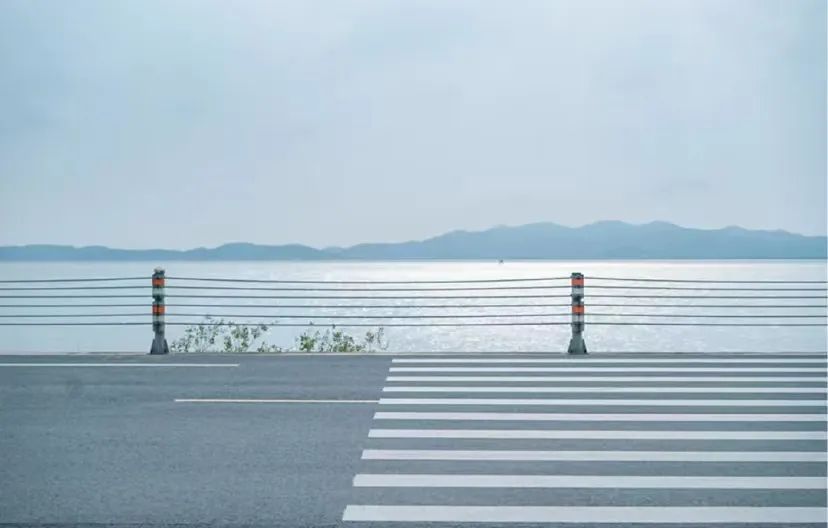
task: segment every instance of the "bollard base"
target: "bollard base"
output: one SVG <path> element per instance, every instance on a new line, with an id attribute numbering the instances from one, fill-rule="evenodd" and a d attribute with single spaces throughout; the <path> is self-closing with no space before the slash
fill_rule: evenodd
<path id="1" fill-rule="evenodd" d="M 169 348 L 166 340 L 163 336 L 157 335 L 153 340 L 150 351 L 150 355 L 162 355 L 169 354 Z"/>
<path id="2" fill-rule="evenodd" d="M 567 353 L 571 355 L 583 355 L 587 354 L 587 348 L 584 340 L 582 335 L 578 334 L 579 335 L 573 335 L 570 341 Z"/>

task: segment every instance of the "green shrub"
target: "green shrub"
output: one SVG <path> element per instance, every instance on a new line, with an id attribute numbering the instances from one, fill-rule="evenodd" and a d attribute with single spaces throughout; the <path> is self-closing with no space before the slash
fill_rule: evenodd
<path id="1" fill-rule="evenodd" d="M 299 351 L 306 352 L 341 353 L 372 352 L 379 350 L 387 350 L 388 342 L 385 336 L 384 328 L 380 327 L 375 331 L 367 331 L 360 342 L 355 337 L 333 327 L 322 332 L 307 330 L 297 337 L 296 345 Z"/>
<path id="2" fill-rule="evenodd" d="M 203 323 L 186 327 L 183 336 L 170 344 L 171 352 L 178 353 L 222 351 L 228 353 L 278 353 L 287 351 L 276 345 L 268 344 L 265 339 L 270 327 L 263 324 L 250 326 L 208 316 Z M 369 330 L 359 339 L 334 327 L 322 331 L 316 330 L 305 330 L 296 338 L 295 349 L 304 352 L 346 353 L 371 352 L 379 350 L 387 350 L 388 346 L 384 328 L 380 327 L 375 330 Z"/>
<path id="3" fill-rule="evenodd" d="M 267 344 L 263 339 L 268 330 L 267 325 L 248 326 L 221 319 L 216 320 L 208 315 L 203 323 L 186 327 L 184 331 L 184 336 L 174 341 L 170 345 L 171 352 L 176 353 L 201 352 L 215 351 L 217 343 L 221 343 L 223 352 L 232 353 L 257 352 L 279 352 L 283 350 L 277 346 Z"/>

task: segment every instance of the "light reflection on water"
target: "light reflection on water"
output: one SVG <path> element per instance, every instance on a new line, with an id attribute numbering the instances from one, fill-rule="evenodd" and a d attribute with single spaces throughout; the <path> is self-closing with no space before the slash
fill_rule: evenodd
<path id="1" fill-rule="evenodd" d="M 485 261 L 435 261 L 426 262 L 173 262 L 166 265 L 167 275 L 223 278 L 321 280 L 431 280 L 521 278 L 566 276 L 576 271 L 587 275 L 586 291 L 587 317 L 586 337 L 590 351 L 825 351 L 828 340 L 825 327 L 729 327 L 589 326 L 589 313 L 704 313 L 753 314 L 761 312 L 749 309 L 683 309 L 635 307 L 590 307 L 590 276 L 645 278 L 739 280 L 826 280 L 826 261 L 628 261 L 618 262 L 512 261 L 501 264 Z M 152 336 L 149 324 L 149 277 L 155 264 L 151 262 L 97 262 L 89 263 L 0 263 L 0 279 L 146 276 L 147 289 L 132 293 L 146 293 L 146 308 L 84 309 L 87 313 L 125 312 L 146 314 L 122 319 L 147 321 L 146 327 L 0 327 L 0 353 L 86 352 L 95 351 L 142 352 L 148 349 Z M 570 332 L 568 325 L 552 326 L 527 326 L 387 328 L 391 352 L 439 351 L 565 351 Z M 561 314 L 548 320 L 568 321 L 568 307 L 549 308 L 418 309 L 361 310 L 365 313 L 393 315 L 403 314 L 506 313 Z M 168 321 L 181 320 L 172 314 L 187 312 L 229 316 L 250 313 L 250 308 L 168 308 Z M 290 345 L 301 328 L 272 328 L 269 341 L 282 346 Z M 358 310 L 269 309 L 269 313 L 360 314 Z M 488 301 L 497 303 L 568 304 L 566 298 L 542 299 L 505 299 Z M 0 314 L 29 313 L 77 313 L 77 310 L 0 308 Z M 261 304 L 261 300 L 187 299 L 178 302 L 195 303 Z M 762 313 L 789 313 L 825 315 L 825 308 L 811 309 L 765 309 Z M 760 301 L 770 304 L 825 304 L 825 299 Z M 332 301 L 271 301 L 266 304 L 328 304 Z M 661 318 L 604 318 L 600 321 L 666 321 Z M 99 302 L 145 303 L 140 299 L 103 299 Z M 539 292 L 518 290 L 510 292 L 466 292 L 473 295 Z M 169 326 L 168 339 L 180 336 L 182 327 Z M 769 292 L 768 295 L 819 295 L 807 292 Z M 702 304 L 706 301 L 673 299 L 660 302 Z M 707 304 L 737 304 L 738 300 L 708 300 Z M 3 304 L 39 302 L 30 300 L 3 299 Z M 568 290 L 542 290 L 552 295 L 568 294 Z M 256 294 L 252 292 L 204 292 L 195 293 Z M 699 294 L 704 292 L 656 292 L 667 294 Z M 629 299 L 639 305 L 658 301 Z M 361 334 L 365 329 L 353 328 L 348 331 Z M 351 304 L 366 304 L 374 301 L 360 300 Z M 799 322 L 826 322 L 823 318 Z M 281 292 L 301 296 L 303 292 Z M 718 292 L 729 296 L 740 292 Z M 416 301 L 388 301 L 403 304 Z M 452 301 L 432 300 L 433 304 Z M 429 295 L 447 295 L 439 291 Z M 74 299 L 60 299 L 71 304 Z M 325 295 L 325 291 L 308 294 Z"/>

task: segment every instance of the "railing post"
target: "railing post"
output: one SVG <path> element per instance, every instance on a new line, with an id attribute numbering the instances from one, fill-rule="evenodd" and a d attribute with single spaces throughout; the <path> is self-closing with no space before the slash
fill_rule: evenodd
<path id="1" fill-rule="evenodd" d="M 169 354 L 169 348 L 165 336 L 165 296 L 164 292 L 165 282 L 165 270 L 159 267 L 154 270 L 152 277 L 152 296 L 153 300 L 152 307 L 152 324 L 154 336 L 150 351 L 151 355 L 164 354 Z"/>
<path id="2" fill-rule="evenodd" d="M 572 335 L 568 349 L 568 354 L 587 354 L 587 349 L 583 337 L 583 332 L 585 323 L 584 316 L 584 275 L 580 273 L 572 273 L 571 278 L 571 299 L 572 321 L 571 325 L 572 331 Z"/>

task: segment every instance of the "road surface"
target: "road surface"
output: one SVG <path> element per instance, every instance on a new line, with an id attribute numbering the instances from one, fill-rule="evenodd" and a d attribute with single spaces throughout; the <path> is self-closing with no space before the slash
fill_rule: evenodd
<path id="1" fill-rule="evenodd" d="M 777 526 L 826 526 L 826 370 L 825 355 L 607 355 L 571 358 L 554 355 L 502 355 L 332 356 L 5 356 L 0 357 L 0 523 L 15 525 L 72 524 L 220 525 L 329 527 L 436 526 L 578 526 Z"/>

